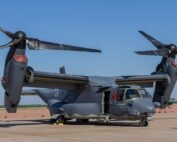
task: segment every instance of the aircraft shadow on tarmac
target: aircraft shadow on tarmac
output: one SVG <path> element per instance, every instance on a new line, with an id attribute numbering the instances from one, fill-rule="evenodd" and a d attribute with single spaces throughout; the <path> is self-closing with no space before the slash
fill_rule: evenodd
<path id="1" fill-rule="evenodd" d="M 50 124 L 48 120 L 2 120 L 4 121 L 0 121 L 0 128 L 4 128 L 3 127 L 5 128 L 7 127 L 22 126 L 26 126 L 39 125 Z"/>
<path id="2" fill-rule="evenodd" d="M 6 120 L 0 121 L 0 128 L 5 128 L 19 126 L 29 126 L 40 125 L 44 125 L 49 124 L 47 125 L 52 125 L 52 124 L 48 119 L 38 120 L 32 120 L 28 119 L 30 120 Z M 138 124 L 139 123 L 125 122 L 118 122 L 102 123 L 97 123 L 96 121 L 92 121 L 88 123 L 77 123 L 74 121 L 67 121 L 67 123 L 63 125 L 72 125 L 74 126 L 81 125 L 85 126 L 83 125 L 98 126 L 112 126 L 127 127 L 139 127 Z"/>
<path id="3" fill-rule="evenodd" d="M 102 126 L 113 126 L 128 127 L 139 127 L 137 123 L 134 123 L 130 122 L 132 123 L 124 122 L 117 122 L 103 123 L 92 122 L 86 123 L 79 123 L 73 122 L 69 122 L 66 124 L 64 125 L 87 125 Z"/>

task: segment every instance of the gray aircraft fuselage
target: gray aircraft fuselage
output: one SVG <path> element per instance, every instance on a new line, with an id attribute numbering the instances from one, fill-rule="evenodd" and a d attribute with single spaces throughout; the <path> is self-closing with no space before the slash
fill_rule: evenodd
<path id="1" fill-rule="evenodd" d="M 152 116 L 155 112 L 155 106 L 153 102 L 151 97 L 146 90 L 140 87 L 134 86 L 119 87 L 109 88 L 105 90 L 99 90 L 99 87 L 95 87 L 90 84 L 82 89 L 84 90 L 73 90 L 51 89 L 36 89 L 34 90 L 48 106 L 48 108 L 53 119 L 56 119 L 59 115 L 63 115 L 67 119 L 98 119 L 102 118 L 112 120 L 110 119 L 133 120 L 139 120 L 143 118 Z M 131 94 L 135 92 L 137 94 Z M 130 98 L 127 98 L 129 94 Z"/>

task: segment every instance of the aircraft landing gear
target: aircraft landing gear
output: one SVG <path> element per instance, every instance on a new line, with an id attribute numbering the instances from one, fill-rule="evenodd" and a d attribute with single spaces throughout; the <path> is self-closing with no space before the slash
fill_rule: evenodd
<path id="1" fill-rule="evenodd" d="M 57 125 L 62 125 L 66 122 L 64 117 L 65 116 L 61 115 L 59 116 L 55 119 L 52 119 L 48 122 L 52 122 L 50 123 Z"/>
<path id="2" fill-rule="evenodd" d="M 65 119 L 63 115 L 61 115 L 57 117 L 56 122 L 58 124 L 64 124 L 65 123 Z"/>
<path id="3" fill-rule="evenodd" d="M 146 117 L 144 118 L 142 118 L 139 123 L 139 127 L 147 127 L 148 126 L 148 122 Z"/>

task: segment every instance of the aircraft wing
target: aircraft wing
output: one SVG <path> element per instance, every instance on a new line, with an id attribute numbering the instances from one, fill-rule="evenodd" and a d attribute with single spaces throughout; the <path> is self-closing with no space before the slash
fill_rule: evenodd
<path id="1" fill-rule="evenodd" d="M 171 82 L 170 77 L 166 74 L 154 74 L 150 75 L 145 75 L 129 76 L 123 76 L 119 78 L 116 79 L 116 83 L 119 85 L 139 85 L 143 87 L 153 87 L 153 83 L 156 82 L 162 82 L 167 81 L 167 83 L 170 83 Z"/>
<path id="2" fill-rule="evenodd" d="M 53 88 L 70 89 L 75 89 L 76 87 L 80 87 L 87 84 L 89 81 L 88 77 L 84 76 L 79 76 L 63 74 L 55 73 L 43 72 L 37 71 L 33 71 L 31 77 L 30 75 L 30 80 L 25 81 L 24 86 L 31 87 L 48 88 Z"/>

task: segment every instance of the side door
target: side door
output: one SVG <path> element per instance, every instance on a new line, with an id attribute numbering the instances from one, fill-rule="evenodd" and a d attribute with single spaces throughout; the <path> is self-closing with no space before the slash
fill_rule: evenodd
<path id="1" fill-rule="evenodd" d="M 111 94 L 110 107 L 110 113 L 111 115 L 120 116 L 125 115 L 127 110 L 127 105 L 124 101 L 124 94 L 125 90 L 121 89 L 122 90 L 117 90 L 112 92 Z"/>

